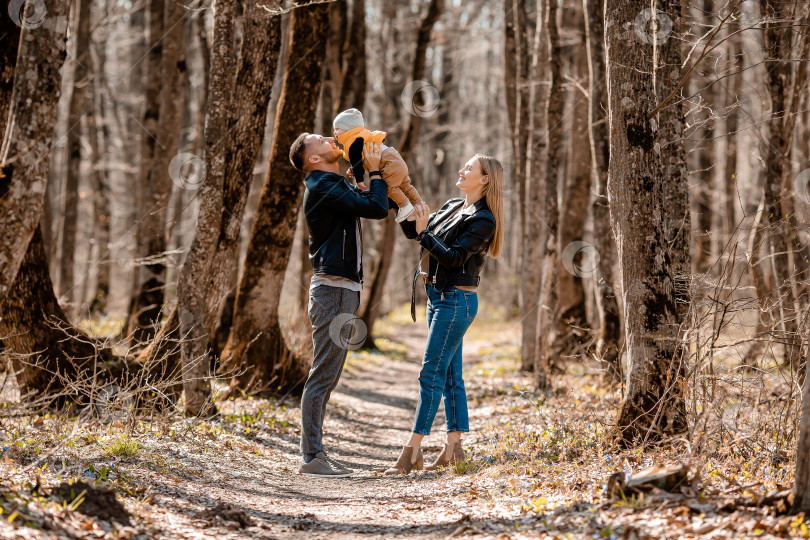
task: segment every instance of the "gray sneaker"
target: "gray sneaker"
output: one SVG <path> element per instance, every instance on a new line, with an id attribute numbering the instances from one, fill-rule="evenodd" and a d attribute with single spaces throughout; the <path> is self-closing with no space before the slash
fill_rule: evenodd
<path id="1" fill-rule="evenodd" d="M 311 462 L 307 463 L 302 463 L 299 467 L 299 471 L 306 476 L 319 477 L 342 478 L 350 476 L 353 472 L 334 461 L 328 458 L 324 452 L 319 452 Z"/>

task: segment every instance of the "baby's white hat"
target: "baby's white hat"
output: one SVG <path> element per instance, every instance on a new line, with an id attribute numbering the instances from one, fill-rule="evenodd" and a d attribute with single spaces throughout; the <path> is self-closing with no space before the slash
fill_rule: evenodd
<path id="1" fill-rule="evenodd" d="M 333 122 L 333 129 L 339 129 L 350 130 L 359 127 L 364 127 L 364 122 L 362 114 L 357 108 L 350 108 L 339 113 L 335 118 Z"/>

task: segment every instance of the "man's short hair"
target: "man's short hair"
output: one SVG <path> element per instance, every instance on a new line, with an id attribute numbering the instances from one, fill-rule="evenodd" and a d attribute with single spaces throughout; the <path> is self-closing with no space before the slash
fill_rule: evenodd
<path id="1" fill-rule="evenodd" d="M 292 144 L 290 148 L 289 158 L 292 165 L 298 170 L 304 172 L 304 162 L 306 150 L 306 139 L 311 133 L 304 132 L 298 136 Z"/>

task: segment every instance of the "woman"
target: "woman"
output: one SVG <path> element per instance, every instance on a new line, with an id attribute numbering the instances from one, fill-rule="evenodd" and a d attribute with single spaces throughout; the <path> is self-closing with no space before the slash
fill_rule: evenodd
<path id="1" fill-rule="evenodd" d="M 447 443 L 439 456 L 427 469 L 432 470 L 464 460 L 464 453 L 460 443 L 461 434 L 469 431 L 466 396 L 462 374 L 462 339 L 477 313 L 478 303 L 476 289 L 480 280 L 479 275 L 487 256 L 499 257 L 503 241 L 502 216 L 503 167 L 496 158 L 479 154 L 470 159 L 460 171 L 456 185 L 465 193 L 465 198 L 450 198 L 438 212 L 428 215 L 429 210 L 420 207 L 415 214 L 415 221 L 405 221 L 400 224 L 407 238 L 416 240 L 421 244 L 420 257 L 428 255 L 427 271 L 423 272 L 421 262 L 414 279 L 414 293 L 412 297 L 412 316 L 415 321 L 414 308 L 416 279 L 422 275 L 428 296 L 427 315 L 429 334 L 426 350 L 419 378 L 420 392 L 413 432 L 395 464 L 385 471 L 386 475 L 404 474 L 423 468 L 424 461 L 420 445 L 423 438 L 428 435 L 440 402 L 444 395 L 447 426 Z"/>

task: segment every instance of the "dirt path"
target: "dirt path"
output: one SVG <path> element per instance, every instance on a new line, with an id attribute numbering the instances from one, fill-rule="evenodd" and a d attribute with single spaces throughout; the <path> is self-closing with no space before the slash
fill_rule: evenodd
<path id="1" fill-rule="evenodd" d="M 253 438 L 263 455 L 249 454 L 242 459 L 212 454 L 201 457 L 198 452 L 178 452 L 180 466 L 197 473 L 201 481 L 166 481 L 165 475 L 152 473 L 151 482 L 156 493 L 149 507 L 151 520 L 164 536 L 193 538 L 388 538 L 402 535 L 412 538 L 444 538 L 454 533 L 458 536 L 473 532 L 495 536 L 506 531 L 515 531 L 517 521 L 504 517 L 503 507 L 484 514 L 467 506 L 468 498 L 457 496 L 470 490 L 469 477 L 446 472 L 441 473 L 421 472 L 393 478 L 383 476 L 381 470 L 393 462 L 409 433 L 416 404 L 418 387 L 417 378 L 426 336 L 424 325 L 403 327 L 396 339 L 409 350 L 404 359 L 360 355 L 349 364 L 330 402 L 325 427 L 325 445 L 329 453 L 356 471 L 350 479 L 323 479 L 306 477 L 297 473 L 298 455 L 298 434 L 297 423 L 283 436 Z M 221 502 L 248 515 L 254 526 L 239 529 L 236 521 L 219 518 L 195 519 L 201 508 L 215 508 Z M 443 442 L 444 412 L 440 409 L 432 434 L 424 443 L 427 460 L 438 454 Z M 465 363 L 474 359 L 474 343 L 469 354 L 465 354 Z M 477 423 L 475 411 L 471 411 L 471 423 Z"/>

